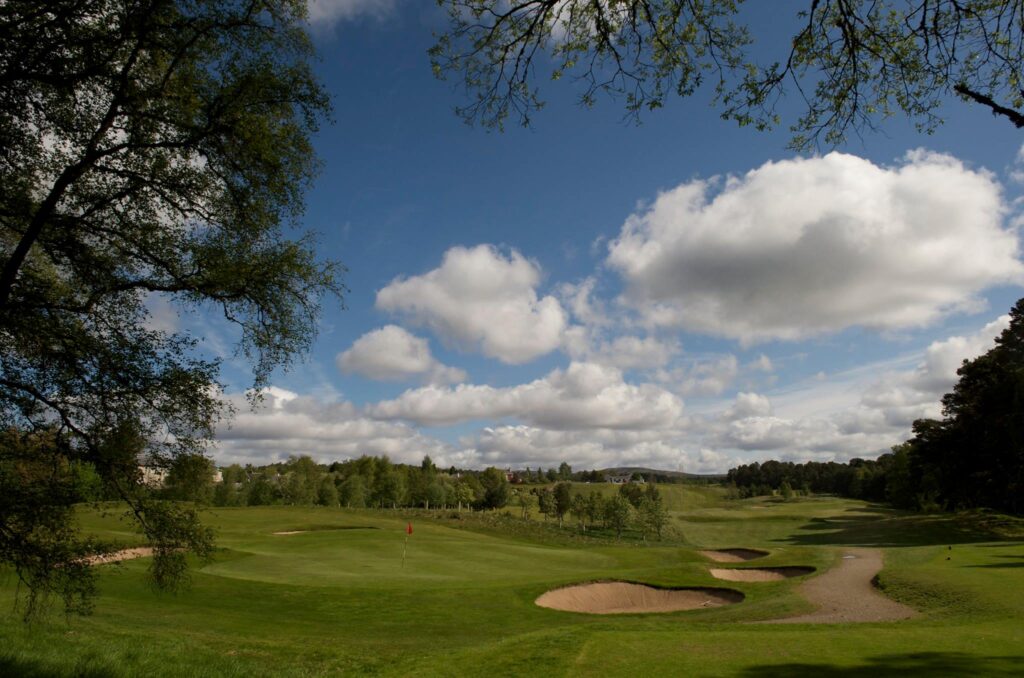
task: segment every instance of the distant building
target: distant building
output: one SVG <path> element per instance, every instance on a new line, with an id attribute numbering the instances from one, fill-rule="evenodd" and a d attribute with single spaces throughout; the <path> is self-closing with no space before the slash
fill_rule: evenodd
<path id="1" fill-rule="evenodd" d="M 632 478 L 632 473 L 625 473 L 623 474 L 605 474 L 606 481 L 612 484 L 626 484 L 631 482 Z"/>
<path id="2" fill-rule="evenodd" d="M 151 466 L 141 466 L 140 464 L 139 469 L 142 480 L 142 484 L 153 489 L 158 489 L 164 486 L 168 473 L 167 469 Z"/>

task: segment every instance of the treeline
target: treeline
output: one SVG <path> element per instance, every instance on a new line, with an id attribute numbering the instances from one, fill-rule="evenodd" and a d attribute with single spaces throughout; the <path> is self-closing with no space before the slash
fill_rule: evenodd
<path id="1" fill-rule="evenodd" d="M 640 532 L 645 539 L 649 534 L 661 539 L 670 519 L 659 491 L 655 485 L 624 484 L 619 486 L 619 493 L 607 498 L 597 490 L 591 490 L 587 493 L 573 493 L 573 486 L 567 482 L 561 482 L 551 487 L 534 488 L 528 491 L 521 489 L 516 491 L 517 502 L 521 509 L 523 518 L 527 519 L 533 503 L 532 497 L 536 497 L 538 509 L 546 518 L 555 518 L 561 528 L 567 514 L 574 518 L 579 529 L 585 533 L 589 527 L 600 525 L 602 529 L 615 532 L 616 538 L 620 538 L 624 530 L 633 528 Z"/>
<path id="2" fill-rule="evenodd" d="M 506 473 L 493 467 L 482 471 L 441 471 L 426 456 L 420 466 L 393 463 L 386 457 L 365 457 L 327 465 L 319 464 L 307 456 L 293 457 L 286 462 L 257 467 L 233 465 L 221 469 L 221 482 L 213 483 L 214 468 L 208 458 L 196 456 L 180 458 L 173 463 L 168 474 L 163 492 L 169 498 L 223 506 L 300 505 L 342 506 L 352 508 L 397 508 L 401 507 L 486 509 L 504 507 L 510 496 Z"/>
<path id="3" fill-rule="evenodd" d="M 853 459 L 846 464 L 834 462 L 816 462 L 796 463 L 771 460 L 760 463 L 756 462 L 730 469 L 726 477 L 726 483 L 740 498 L 778 493 L 786 498 L 798 494 L 820 493 L 879 502 L 887 502 L 900 506 L 914 506 L 917 498 L 905 496 L 913 493 L 909 478 L 902 472 L 906 466 L 906 452 L 884 454 L 876 460 Z"/>
<path id="4" fill-rule="evenodd" d="M 510 484 L 507 472 L 492 467 L 482 471 L 439 470 L 427 456 L 419 466 L 392 463 L 387 457 L 367 457 L 326 465 L 317 463 L 308 456 L 293 457 L 286 462 L 259 467 L 235 465 L 221 468 L 221 482 L 214 482 L 215 469 L 207 457 L 194 456 L 175 459 L 163 487 L 154 490 L 165 498 L 219 506 L 316 505 L 353 508 L 496 509 L 511 505 L 520 509 L 522 518 L 527 519 L 535 508 L 547 519 L 555 520 L 561 528 L 569 515 L 582 532 L 597 526 L 620 537 L 625 529 L 660 538 L 670 519 L 658 489 L 652 484 L 623 484 L 615 495 L 607 497 L 594 488 L 587 493 L 575 492 L 571 482 L 532 486 Z"/>
<path id="5" fill-rule="evenodd" d="M 1016 515 L 1024 513 L 1024 298 L 1011 309 L 1009 326 L 995 339 L 995 348 L 972 360 L 965 360 L 957 372 L 959 379 L 952 392 L 942 398 L 942 419 L 921 419 L 913 422 L 914 437 L 873 461 L 855 459 L 847 464 L 809 462 L 801 465 L 774 461 L 737 467 L 729 471 L 726 481 L 734 484 L 741 493 L 762 493 L 773 490 L 782 491 L 784 486 L 890 503 L 897 507 L 928 510 L 943 509 L 988 508 Z"/>

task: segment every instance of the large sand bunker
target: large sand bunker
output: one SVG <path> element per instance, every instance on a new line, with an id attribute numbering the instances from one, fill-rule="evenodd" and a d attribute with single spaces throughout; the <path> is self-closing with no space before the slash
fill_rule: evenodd
<path id="1" fill-rule="evenodd" d="M 700 551 L 700 554 L 708 558 L 717 562 L 743 562 L 760 558 L 767 556 L 768 552 L 760 550 L 740 548 L 732 548 L 728 549 L 708 550 Z"/>
<path id="2" fill-rule="evenodd" d="M 808 575 L 815 571 L 815 567 L 803 566 L 781 566 L 783 567 L 760 568 L 717 568 L 709 569 L 710 574 L 717 579 L 739 582 L 758 582 L 777 581 L 790 578 Z"/>
<path id="3" fill-rule="evenodd" d="M 730 589 L 706 588 L 664 589 L 630 582 L 606 581 L 569 586 L 546 592 L 536 599 L 535 603 L 539 606 L 564 611 L 603 614 L 666 612 L 716 607 L 740 602 L 745 598 L 742 593 Z"/>

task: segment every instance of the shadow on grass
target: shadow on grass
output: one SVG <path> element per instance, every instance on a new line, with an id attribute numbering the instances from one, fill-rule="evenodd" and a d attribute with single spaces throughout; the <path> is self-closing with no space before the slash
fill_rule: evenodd
<path id="1" fill-rule="evenodd" d="M 871 505 L 863 508 L 849 509 L 846 514 L 829 518 L 816 517 L 811 519 L 792 534 L 777 541 L 798 545 L 833 545 L 890 547 L 959 544 L 997 541 L 1004 538 L 987 528 L 987 524 L 974 517 L 955 514 L 919 514 L 902 512 L 880 506 Z"/>
<path id="2" fill-rule="evenodd" d="M 850 667 L 842 667 L 829 664 L 798 663 L 752 666 L 737 674 L 749 678 L 789 678 L 793 676 L 813 676 L 827 678 L 874 678 L 898 675 L 904 677 L 927 676 L 1019 676 L 1024 656 L 985 657 L 960 653 L 944 653 L 938 652 L 889 655 L 868 658 L 866 664 Z"/>
<path id="3" fill-rule="evenodd" d="M 1009 562 L 1005 563 L 995 563 L 979 565 L 973 565 L 967 566 L 972 568 L 993 569 L 1003 569 L 1024 568 L 1024 562 Z"/>
<path id="4" fill-rule="evenodd" d="M 0 676 L 16 676 L 20 678 L 61 678 L 65 677 L 84 678 L 108 678 L 112 675 L 109 669 L 93 669 L 78 667 L 70 667 L 66 670 L 56 669 L 52 666 L 44 663 L 6 655 L 0 655 Z"/>

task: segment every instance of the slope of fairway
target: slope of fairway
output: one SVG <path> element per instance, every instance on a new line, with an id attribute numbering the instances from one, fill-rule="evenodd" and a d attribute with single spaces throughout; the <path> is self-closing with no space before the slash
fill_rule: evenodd
<path id="1" fill-rule="evenodd" d="M 235 557 L 203 568 L 206 574 L 286 584 L 357 587 L 402 587 L 414 580 L 429 581 L 437 585 L 463 585 L 480 581 L 543 581 L 555 577 L 616 567 L 618 560 L 606 554 L 512 542 L 492 536 L 418 522 L 406 548 L 405 522 L 398 520 L 373 520 L 375 529 L 316 530 L 289 535 L 285 538 L 266 539 L 268 532 L 251 536 L 226 536 L 220 543 L 235 552 Z M 403 564 L 403 548 L 407 553 Z"/>
<path id="2" fill-rule="evenodd" d="M 400 562 L 408 517 L 404 513 L 281 507 L 210 510 L 205 519 L 217 529 L 220 550 L 211 564 L 196 564 L 190 588 L 177 594 L 154 593 L 144 577 L 149 558 L 99 566 L 101 594 L 93 617 L 65 619 L 60 613 L 26 627 L 12 610 L 17 580 L 0 572 L 0 676 L 156 676 L 481 675 L 660 675 L 737 676 L 1017 675 L 1024 650 L 1024 539 L 999 539 L 979 528 L 978 520 L 960 517 L 906 515 L 857 502 L 818 498 L 785 504 L 762 500 L 707 504 L 676 512 L 674 522 L 688 542 L 656 543 L 554 542 L 542 524 L 508 539 L 491 528 L 479 533 L 472 522 L 415 518 L 404 568 Z M 827 573 L 845 547 L 880 548 L 886 563 L 878 579 L 886 594 L 920 612 L 909 621 L 847 625 L 767 625 L 748 622 L 813 613 L 814 607 L 798 593 L 799 580 L 729 583 L 745 595 L 743 602 L 718 608 L 655 614 L 589 615 L 540 608 L 533 602 L 546 591 L 581 582 L 611 580 L 647 583 L 660 588 L 721 586 L 708 571 L 717 565 L 697 552 L 708 548 L 754 548 L 768 552 L 758 567 L 810 566 Z M 88 531 L 131 547 L 140 539 L 114 518 L 83 510 L 80 518 Z"/>

